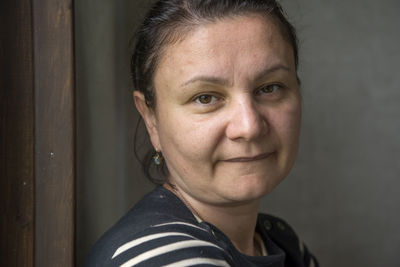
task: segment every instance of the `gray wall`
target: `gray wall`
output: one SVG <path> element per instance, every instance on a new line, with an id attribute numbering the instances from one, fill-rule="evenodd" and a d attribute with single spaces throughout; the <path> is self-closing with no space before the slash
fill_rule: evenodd
<path id="1" fill-rule="evenodd" d="M 129 70 L 129 43 L 135 23 L 138 17 L 137 13 L 143 13 L 135 5 L 140 5 L 140 1 L 81 0 L 75 2 L 76 58 L 77 140 L 77 225 L 76 246 L 77 266 L 81 266 L 84 259 L 89 249 L 96 239 L 136 202 L 145 192 L 150 190 L 151 186 L 142 175 L 139 166 L 133 154 L 133 134 L 137 119 L 137 114 L 132 100 Z M 145 0 L 141 3 L 149 2 Z"/>
<path id="2" fill-rule="evenodd" d="M 393 0 L 362 0 L 340 1 L 318 0 L 283 0 L 282 3 L 298 31 L 301 43 L 301 72 L 304 110 L 302 140 L 298 161 L 290 176 L 270 195 L 263 200 L 262 210 L 282 217 L 292 225 L 325 267 L 384 266 L 399 266 L 400 236 L 396 230 L 400 223 L 400 138 L 398 132 L 400 128 L 400 77 L 399 73 L 400 51 L 400 15 L 400 2 Z M 133 132 L 137 115 L 131 99 L 128 66 L 129 54 L 128 43 L 136 21 L 141 17 L 149 1 L 108 0 L 88 1 L 75 2 L 76 17 L 77 92 L 78 124 L 78 180 L 77 261 L 79 265 L 93 242 L 141 197 L 151 186 L 145 181 L 133 156 Z"/>

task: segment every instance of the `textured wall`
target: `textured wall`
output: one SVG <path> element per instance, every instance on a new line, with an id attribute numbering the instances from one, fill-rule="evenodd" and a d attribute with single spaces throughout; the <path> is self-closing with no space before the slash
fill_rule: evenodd
<path id="1" fill-rule="evenodd" d="M 323 0 L 285 0 L 283 3 L 299 31 L 301 42 L 301 75 L 303 82 L 304 115 L 301 151 L 295 168 L 290 176 L 275 192 L 264 200 L 263 209 L 280 215 L 290 221 L 320 259 L 323 266 L 399 266 L 400 235 L 396 232 L 400 222 L 400 136 L 400 79 L 399 73 L 400 51 L 399 16 L 400 2 L 392 0 L 374 1 L 370 0 L 333 1 Z"/>
<path id="2" fill-rule="evenodd" d="M 304 109 L 302 142 L 297 163 L 290 176 L 270 195 L 262 201 L 262 210 L 283 217 L 292 225 L 325 267 L 384 266 L 399 266 L 400 235 L 395 231 L 400 221 L 398 213 L 400 202 L 400 138 L 397 132 L 400 131 L 400 77 L 397 73 L 400 60 L 400 36 L 398 28 L 400 24 L 400 2 L 393 0 L 358 0 L 340 1 L 318 0 L 283 0 L 282 3 L 299 32 L 301 44 L 301 56 L 300 75 L 303 82 L 302 86 Z M 78 108 L 78 216 L 77 255 L 79 264 L 95 239 L 123 214 L 137 199 L 151 188 L 141 175 L 132 153 L 132 134 L 136 116 L 131 99 L 128 66 L 128 44 L 135 22 L 142 16 L 144 8 L 150 1 L 87 1 L 76 1 L 77 102 Z"/>

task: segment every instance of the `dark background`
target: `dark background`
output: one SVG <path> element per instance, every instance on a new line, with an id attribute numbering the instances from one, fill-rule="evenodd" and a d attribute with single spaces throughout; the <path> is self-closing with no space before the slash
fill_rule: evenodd
<path id="1" fill-rule="evenodd" d="M 400 54 L 399 35 L 400 17 L 400 2 L 393 0 L 355 0 L 341 1 L 319 0 L 286 0 L 281 2 L 298 31 L 300 39 L 300 74 L 302 85 L 304 114 L 301 147 L 297 162 L 290 176 L 271 194 L 262 200 L 262 211 L 278 215 L 289 222 L 317 257 L 323 267 L 386 266 L 399 266 L 400 236 L 397 231 L 400 221 L 400 138 L 398 133 L 400 129 L 400 81 L 399 70 Z M 76 254 L 80 264 L 96 239 L 133 205 L 144 194 L 152 188 L 143 176 L 133 154 L 133 134 L 137 118 L 131 95 L 131 85 L 129 77 L 129 41 L 134 31 L 135 23 L 140 20 L 151 1 L 125 0 L 75 1 L 75 25 L 77 136 L 77 222 Z"/>

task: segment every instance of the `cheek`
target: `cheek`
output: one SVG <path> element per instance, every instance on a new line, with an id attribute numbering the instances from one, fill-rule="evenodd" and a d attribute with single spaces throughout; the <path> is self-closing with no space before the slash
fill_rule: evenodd
<path id="1" fill-rule="evenodd" d="M 281 141 L 281 145 L 285 147 L 290 147 L 287 149 L 292 149 L 296 151 L 298 146 L 301 124 L 301 105 L 300 101 L 294 101 L 285 105 L 271 114 L 271 122 L 272 126 L 276 132 L 278 137 Z"/>
<path id="2" fill-rule="evenodd" d="M 164 111 L 160 109 L 159 124 L 158 128 L 161 146 L 164 154 L 166 157 L 170 156 L 170 160 L 175 160 L 186 161 L 207 162 L 212 161 L 221 131 L 221 121 L 213 119 L 205 119 L 201 118 L 196 115 L 189 114 L 183 109 L 178 109 L 174 110 L 168 109 Z"/>

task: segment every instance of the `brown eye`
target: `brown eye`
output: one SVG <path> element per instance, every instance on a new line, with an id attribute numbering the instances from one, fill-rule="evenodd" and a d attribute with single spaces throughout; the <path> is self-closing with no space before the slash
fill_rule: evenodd
<path id="1" fill-rule="evenodd" d="M 209 104 L 215 101 L 216 101 L 216 97 L 211 95 L 202 95 L 198 96 L 195 100 L 197 102 L 201 104 Z"/>
<path id="2" fill-rule="evenodd" d="M 261 93 L 270 94 L 275 92 L 282 88 L 282 86 L 278 84 L 269 84 L 271 85 L 266 85 L 261 87 L 258 91 L 257 93 Z"/>

